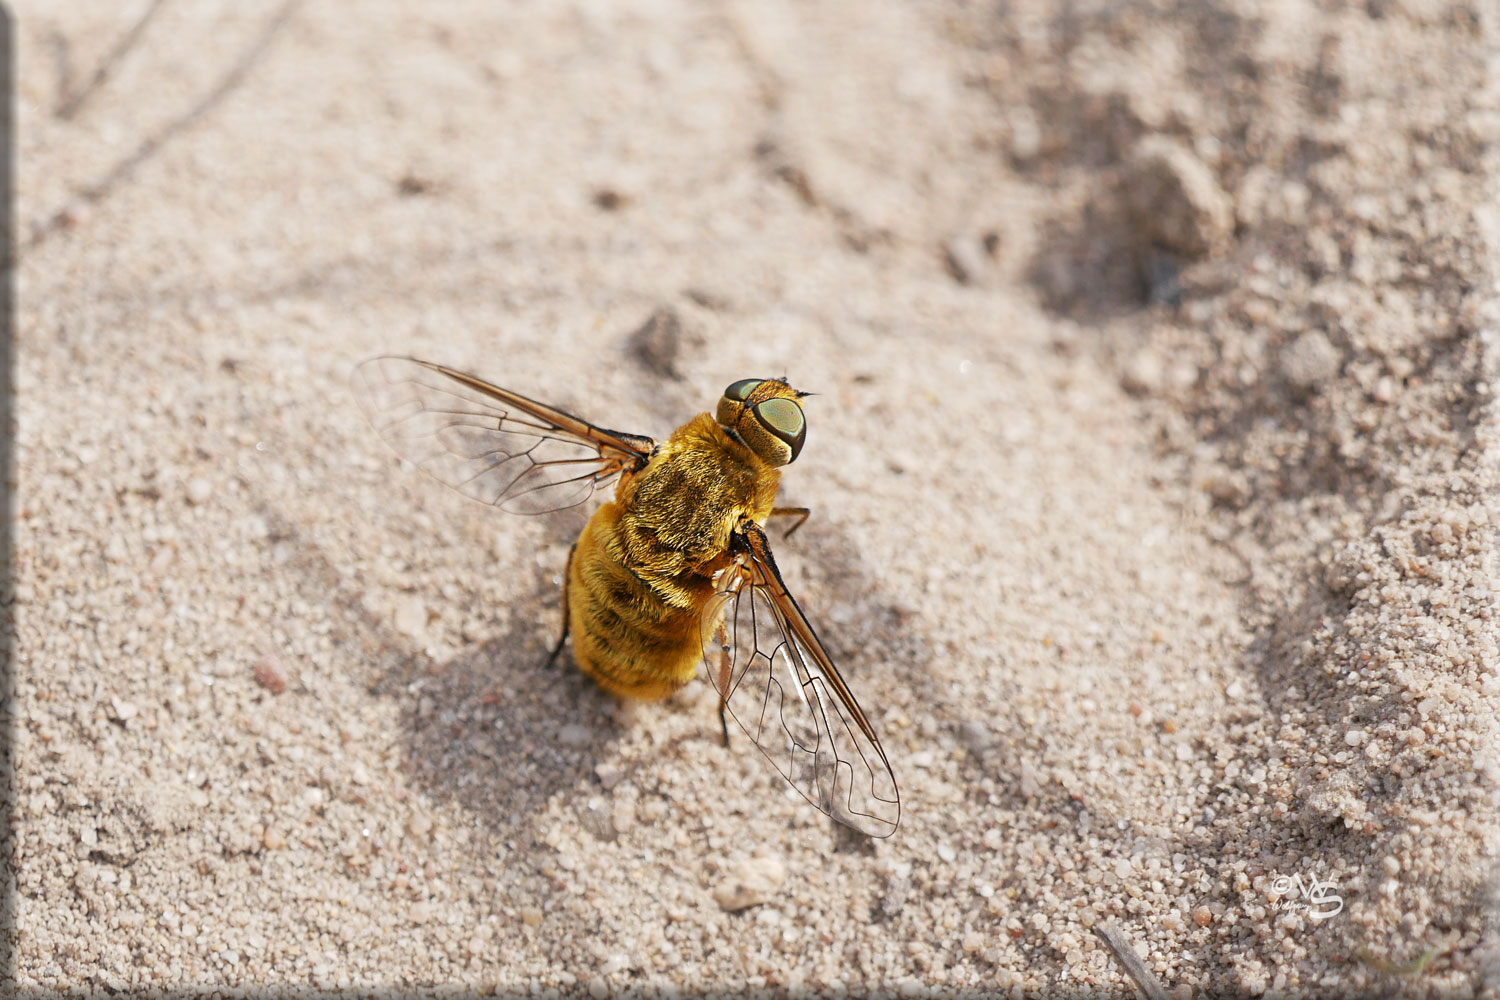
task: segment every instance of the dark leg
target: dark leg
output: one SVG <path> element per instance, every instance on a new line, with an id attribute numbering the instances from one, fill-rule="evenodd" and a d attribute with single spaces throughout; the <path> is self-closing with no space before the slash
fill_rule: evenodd
<path id="1" fill-rule="evenodd" d="M 576 547 L 576 541 L 570 549 L 565 567 L 561 606 L 562 616 L 562 625 L 561 634 L 551 652 L 547 661 L 549 666 L 554 664 L 564 645 L 569 633 L 569 601 L 568 597 L 571 569 L 571 565 Z"/>
<path id="2" fill-rule="evenodd" d="M 720 650 L 720 662 L 718 670 L 719 710 L 723 746 L 727 748 L 729 744 L 729 738 L 726 715 L 727 701 L 723 692 L 727 690 L 730 678 L 730 660 L 727 645 L 727 629 L 725 624 L 721 619 L 715 634 Z"/>
<path id="3" fill-rule="evenodd" d="M 799 519 L 784 533 L 783 538 L 789 538 L 810 516 L 810 507 L 775 507 L 769 516 L 795 516 Z"/>

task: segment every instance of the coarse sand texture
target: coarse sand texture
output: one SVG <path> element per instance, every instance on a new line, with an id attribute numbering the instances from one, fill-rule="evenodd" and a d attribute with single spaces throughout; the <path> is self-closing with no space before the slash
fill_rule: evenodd
<path id="1" fill-rule="evenodd" d="M 1172 996 L 1500 997 L 1500 592 L 1497 386 L 1500 319 L 1500 8 L 1482 1 L 1334 3 L 769 0 L 401 4 L 29 1 L 14 3 L 16 234 L 9 643 L 5 937 L 16 994 L 584 996 L 1130 996 L 1147 976 Z M 869 717 L 901 786 L 900 828 L 877 841 L 838 827 L 789 787 L 737 729 L 722 746 L 715 690 L 702 676 L 662 702 L 621 704 L 550 649 L 558 634 L 564 562 L 593 506 L 523 517 L 468 500 L 400 460 L 363 418 L 355 365 L 386 353 L 439 361 L 614 429 L 662 439 L 739 379 L 783 376 L 805 390 L 806 442 L 776 501 L 813 510 L 794 535 L 768 532 L 783 576 Z M 1119 934 L 1145 966 L 1128 973 L 1100 936 Z"/>

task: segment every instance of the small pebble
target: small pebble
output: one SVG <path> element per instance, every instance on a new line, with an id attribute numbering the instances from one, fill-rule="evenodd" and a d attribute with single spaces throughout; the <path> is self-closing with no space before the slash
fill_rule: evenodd
<path id="1" fill-rule="evenodd" d="M 592 735 L 592 730 L 588 727 L 575 723 L 568 723 L 559 728 L 557 735 L 558 742 L 568 746 L 581 747 L 586 745 L 590 742 Z"/>
<path id="2" fill-rule="evenodd" d="M 1136 395 L 1149 395 L 1159 392 L 1166 383 L 1166 365 L 1164 359 L 1157 353 L 1151 350 L 1141 350 L 1132 355 L 1126 362 L 1122 376 L 1122 384 L 1126 391 Z"/>
<path id="3" fill-rule="evenodd" d="M 733 912 L 766 902 L 777 896 L 786 876 L 785 864 L 779 859 L 772 857 L 756 857 L 742 859 L 733 865 L 723 876 L 719 884 L 713 888 L 712 895 L 722 909 Z"/>
<path id="4" fill-rule="evenodd" d="M 1232 198 L 1220 187 L 1215 172 L 1191 150 L 1174 140 L 1161 135 L 1150 135 L 1140 141 L 1131 158 L 1126 191 L 1135 217 L 1145 239 L 1190 258 L 1201 257 L 1224 247 L 1231 236 L 1234 217 Z"/>
<path id="5" fill-rule="evenodd" d="M 397 630 L 413 639 L 421 639 L 425 634 L 428 616 L 426 608 L 421 599 L 413 595 L 404 596 L 397 604 L 394 616 L 394 625 Z"/>
<path id="6" fill-rule="evenodd" d="M 1303 392 L 1312 392 L 1331 380 L 1338 374 L 1342 361 L 1341 353 L 1322 330 L 1311 330 L 1302 334 L 1282 351 L 1280 358 L 1281 372 L 1289 384 Z"/>
<path id="7" fill-rule="evenodd" d="M 1034 159 L 1041 151 L 1043 136 L 1040 125 L 1034 112 L 1027 105 L 1022 105 L 1008 115 L 1008 123 L 1010 130 L 1009 148 L 1011 156 L 1016 160 L 1023 163 Z"/>
<path id="8" fill-rule="evenodd" d="M 591 199 L 594 205 L 604 211 L 616 211 L 628 205 L 631 201 L 630 196 L 614 188 L 608 187 L 602 187 L 595 190 Z"/>
<path id="9" fill-rule="evenodd" d="M 967 285 L 982 285 L 986 283 L 991 269 L 991 263 L 982 240 L 973 234 L 965 233 L 950 237 L 943 245 L 945 260 L 949 272 L 957 282 Z"/>
<path id="10" fill-rule="evenodd" d="M 154 574 L 160 575 L 167 569 L 176 558 L 175 551 L 170 545 L 162 545 L 155 551 L 148 566 Z"/>
<path id="11" fill-rule="evenodd" d="M 611 824 L 617 835 L 623 835 L 628 833 L 634 828 L 636 821 L 636 814 L 633 799 L 618 798 L 612 803 Z"/>
<path id="12" fill-rule="evenodd" d="M 67 204 L 58 215 L 58 221 L 64 227 L 70 229 L 81 227 L 87 224 L 92 216 L 92 208 L 87 202 L 75 199 Z"/>
<path id="13" fill-rule="evenodd" d="M 287 689 L 288 683 L 287 677 L 277 661 L 269 656 L 257 661 L 253 669 L 253 675 L 256 682 L 262 687 L 274 695 L 282 693 Z"/>
<path id="14" fill-rule="evenodd" d="M 194 477 L 187 483 L 187 500 L 194 505 L 200 505 L 208 501 L 213 493 L 213 485 L 206 477 Z"/>

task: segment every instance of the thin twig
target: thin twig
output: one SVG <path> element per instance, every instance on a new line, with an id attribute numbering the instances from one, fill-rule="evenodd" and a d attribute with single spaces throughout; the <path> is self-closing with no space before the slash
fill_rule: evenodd
<path id="1" fill-rule="evenodd" d="M 65 206 L 34 230 L 22 249 L 30 250 L 69 223 L 77 203 L 91 204 L 99 202 L 172 139 L 206 115 L 239 86 L 288 20 L 302 0 L 286 0 L 275 15 L 271 17 L 254 43 L 248 47 L 214 88 L 194 106 L 147 138 L 130 154 L 120 161 L 98 180 L 85 187 Z"/>
<path id="2" fill-rule="evenodd" d="M 116 66 L 138 43 L 148 25 L 164 4 L 166 0 L 154 0 L 144 13 L 104 58 L 87 84 L 61 100 L 55 114 L 64 121 L 74 117 L 88 98 L 102 86 Z"/>
<path id="3" fill-rule="evenodd" d="M 1170 1000 L 1170 995 L 1147 968 L 1124 933 L 1112 924 L 1099 924 L 1092 928 L 1093 932 L 1104 944 L 1136 985 L 1138 992 L 1148 1000 Z"/>

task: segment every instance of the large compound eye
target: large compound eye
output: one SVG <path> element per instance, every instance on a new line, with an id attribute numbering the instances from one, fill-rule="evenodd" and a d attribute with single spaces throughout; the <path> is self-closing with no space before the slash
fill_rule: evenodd
<path id="1" fill-rule="evenodd" d="M 774 397 L 758 403 L 754 410 L 758 423 L 773 436 L 788 446 L 791 453 L 788 462 L 796 459 L 805 440 L 806 430 L 805 416 L 799 404 L 790 398 Z"/>
<path id="2" fill-rule="evenodd" d="M 745 402 L 756 387 L 762 383 L 762 379 L 743 379 L 731 384 L 723 393 L 726 398 L 739 402 Z"/>

